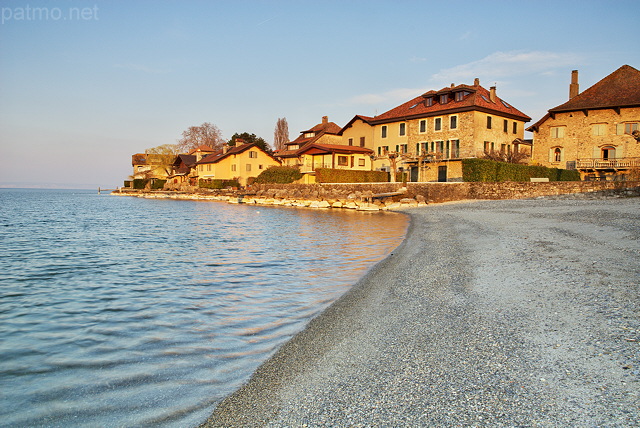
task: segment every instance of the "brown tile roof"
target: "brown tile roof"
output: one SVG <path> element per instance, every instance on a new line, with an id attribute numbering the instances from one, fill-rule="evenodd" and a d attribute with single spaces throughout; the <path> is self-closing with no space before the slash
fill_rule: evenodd
<path id="1" fill-rule="evenodd" d="M 328 122 L 326 123 L 320 123 L 316 125 L 312 128 L 308 130 L 302 131 L 301 134 L 310 133 L 310 132 L 321 133 L 321 132 L 331 134 L 338 134 L 342 128 L 333 122 Z"/>
<path id="2" fill-rule="evenodd" d="M 375 118 L 362 115 L 356 115 L 340 130 L 339 135 L 343 135 L 344 131 L 345 131 L 350 127 L 351 127 L 356 120 L 361 120 L 366 123 L 370 123 Z"/>
<path id="3" fill-rule="evenodd" d="M 209 146 L 203 145 L 200 146 L 194 149 L 190 152 L 187 154 L 191 155 L 197 152 L 215 152 L 215 149 Z"/>
<path id="4" fill-rule="evenodd" d="M 371 119 L 371 123 L 375 124 L 388 123 L 400 120 L 404 120 L 448 114 L 465 111 L 479 110 L 489 113 L 518 119 L 526 122 L 532 119 L 496 95 L 495 102 L 491 101 L 490 91 L 477 84 L 473 86 L 461 84 L 453 87 L 446 87 L 438 91 L 431 90 L 407 102 Z M 459 102 L 455 100 L 455 92 L 467 92 Z M 444 104 L 440 104 L 440 95 L 448 94 L 448 101 Z M 427 105 L 427 99 L 433 98 L 432 106 Z"/>
<path id="5" fill-rule="evenodd" d="M 205 164 L 216 163 L 232 155 L 240 154 L 254 147 L 273 158 L 273 159 L 277 161 L 274 157 L 267 153 L 254 143 L 246 143 L 239 146 L 234 147 L 230 147 L 225 154 L 224 150 L 220 150 L 216 152 L 206 156 L 196 163 L 196 165 L 201 164 Z"/>
<path id="6" fill-rule="evenodd" d="M 640 106 L 640 71 L 628 65 L 624 65 L 595 84 L 563 104 L 549 110 L 550 113 L 571 111 L 621 107 Z"/>
<path id="7" fill-rule="evenodd" d="M 303 148 L 296 152 L 301 155 L 310 150 L 315 149 L 321 152 L 331 153 L 350 154 L 354 154 L 358 153 L 365 154 L 370 154 L 374 152 L 372 150 L 364 147 L 354 146 L 341 145 L 329 144 L 323 144 L 313 143 L 307 145 Z"/>

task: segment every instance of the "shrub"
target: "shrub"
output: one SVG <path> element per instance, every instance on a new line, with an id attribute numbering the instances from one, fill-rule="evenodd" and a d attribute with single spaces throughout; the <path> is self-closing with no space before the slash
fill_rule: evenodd
<path id="1" fill-rule="evenodd" d="M 566 170 L 562 169 L 501 162 L 485 159 L 473 159 L 462 159 L 463 180 L 467 182 L 499 182 L 508 181 L 525 182 L 530 181 L 530 178 L 547 178 L 551 181 L 580 181 L 580 173 L 576 170 Z"/>
<path id="2" fill-rule="evenodd" d="M 163 189 L 165 184 L 167 180 L 157 179 L 152 181 L 151 188 L 153 190 Z"/>
<path id="3" fill-rule="evenodd" d="M 289 184 L 300 179 L 303 175 L 297 167 L 281 166 L 272 166 L 261 172 L 259 176 L 255 178 L 255 183 L 270 183 Z"/>
<path id="4" fill-rule="evenodd" d="M 200 179 L 198 182 L 198 187 L 202 188 L 213 189 L 224 189 L 230 187 L 234 187 L 239 188 L 240 186 L 239 182 L 236 180 L 207 179 L 206 179 Z"/>
<path id="5" fill-rule="evenodd" d="M 389 173 L 382 171 L 365 171 L 341 169 L 321 168 L 315 170 L 317 183 L 355 183 L 378 182 L 389 182 Z M 402 181 L 402 175 L 397 175 L 400 181 Z"/>
<path id="6" fill-rule="evenodd" d="M 133 182 L 133 188 L 136 189 L 143 189 L 145 188 L 148 181 L 147 179 L 134 179 Z"/>

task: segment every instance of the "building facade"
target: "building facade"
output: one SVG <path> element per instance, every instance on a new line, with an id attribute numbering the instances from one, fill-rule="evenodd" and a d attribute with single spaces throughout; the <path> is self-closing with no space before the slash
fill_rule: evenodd
<path id="1" fill-rule="evenodd" d="M 361 142 L 375 153 L 374 169 L 390 171 L 401 170 L 407 173 L 408 181 L 462 181 L 461 159 L 482 156 L 485 152 L 496 151 L 508 153 L 531 149 L 524 140 L 524 127 L 529 117 L 497 96 L 495 86 L 486 91 L 476 79 L 473 85 L 452 85 L 437 91 L 430 91 L 375 117 L 357 116 L 342 129 L 343 145 L 346 141 Z"/>
<path id="2" fill-rule="evenodd" d="M 569 90 L 569 101 L 549 110 L 547 114 L 527 130 L 534 133 L 534 145 L 533 160 L 545 166 L 579 170 L 583 179 L 614 180 L 624 180 L 635 174 L 640 166 L 640 71 L 628 65 L 624 65 L 583 92 L 579 93 L 578 73 L 576 69 L 572 72 Z"/>

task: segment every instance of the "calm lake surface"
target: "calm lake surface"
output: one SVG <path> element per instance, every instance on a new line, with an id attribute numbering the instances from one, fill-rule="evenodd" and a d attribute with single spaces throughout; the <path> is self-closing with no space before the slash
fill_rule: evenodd
<path id="1" fill-rule="evenodd" d="M 244 383 L 256 368 L 311 319 L 352 286 L 366 271 L 392 251 L 402 241 L 409 221 L 403 214 L 265 207 L 199 201 L 153 200 L 97 194 L 93 191 L 0 189 L 0 426 L 196 426 L 207 418 L 217 403 Z"/>

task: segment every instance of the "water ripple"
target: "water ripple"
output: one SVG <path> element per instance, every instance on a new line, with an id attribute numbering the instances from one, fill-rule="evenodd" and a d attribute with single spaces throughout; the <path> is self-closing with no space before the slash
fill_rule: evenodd
<path id="1" fill-rule="evenodd" d="M 243 206 L 206 202 L 151 200 L 102 196 L 87 192 L 0 190 L 0 257 L 0 426 L 195 426 L 209 415 L 216 403 L 243 383 L 259 364 L 360 278 L 369 268 L 399 244 L 407 225 L 403 215 L 270 208 Z"/>

